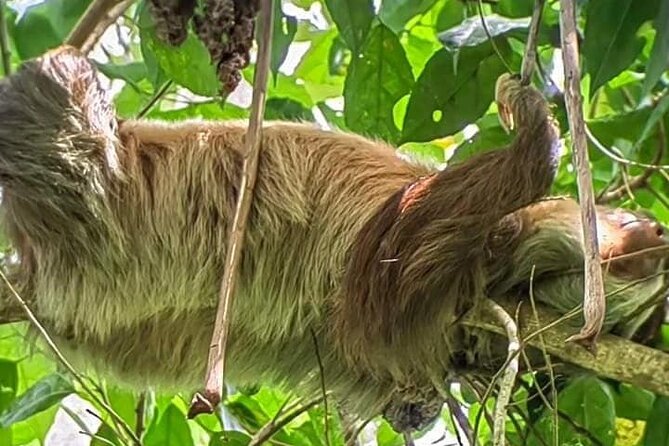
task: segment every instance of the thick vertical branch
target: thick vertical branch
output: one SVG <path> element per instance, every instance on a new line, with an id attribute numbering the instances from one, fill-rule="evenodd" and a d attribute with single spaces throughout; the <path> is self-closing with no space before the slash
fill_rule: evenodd
<path id="1" fill-rule="evenodd" d="M 219 295 L 219 301 L 208 359 L 204 393 L 195 394 L 188 413 L 191 418 L 201 413 L 211 413 L 220 402 L 223 394 L 225 363 L 225 353 L 231 318 L 230 311 L 236 283 L 244 238 L 248 217 L 251 207 L 256 179 L 261 140 L 262 119 L 264 114 L 269 68 L 273 20 L 273 0 L 262 0 L 259 15 L 262 34 L 258 40 L 258 56 L 255 74 L 251 113 L 245 140 L 243 169 L 240 190 L 235 213 L 231 228 L 224 267 L 224 274 Z"/>
<path id="2" fill-rule="evenodd" d="M 580 88 L 580 72 L 575 7 L 573 0 L 561 0 L 560 22 L 561 26 L 561 39 L 565 80 L 565 95 L 570 131 L 573 143 L 573 159 L 576 167 L 583 234 L 583 240 L 585 267 L 584 324 L 580 332 L 568 339 L 584 345 L 590 352 L 596 353 L 596 340 L 601 330 L 604 320 L 606 306 L 598 241 L 595 202 L 591 176 L 589 169 L 589 162 Z"/>

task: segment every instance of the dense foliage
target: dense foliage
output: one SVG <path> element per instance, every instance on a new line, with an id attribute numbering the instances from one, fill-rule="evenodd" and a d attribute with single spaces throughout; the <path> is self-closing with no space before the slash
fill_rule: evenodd
<path id="1" fill-rule="evenodd" d="M 484 2 L 452 0 L 276 0 L 270 83 L 266 119 L 307 120 L 389 141 L 399 147 L 399 151 L 425 162 L 443 164 L 503 145 L 510 138 L 499 125 L 493 100 L 494 81 L 509 68 L 519 71 L 533 0 L 503 0 Z M 648 212 L 664 223 L 669 223 L 669 178 L 662 169 L 650 169 L 643 164 L 669 164 L 666 130 L 669 120 L 669 0 L 580 0 L 579 5 L 585 115 L 592 135 L 590 151 L 594 184 L 601 200 Z M 188 118 L 233 119 L 248 117 L 253 64 L 242 73 L 247 82 L 225 100 L 218 96 L 220 84 L 204 45 L 191 33 L 180 48 L 171 48 L 157 39 L 144 1 L 138 1 L 108 30 L 92 55 L 114 88 L 116 109 L 122 117 L 143 116 L 175 121 Z M 553 438 L 554 415 L 542 401 L 551 388 L 548 373 L 527 374 L 514 396 L 515 403 L 507 429 L 510 444 L 630 445 L 669 446 L 669 399 L 590 375 L 553 381 L 559 392 L 559 438 Z M 123 429 L 46 353 L 44 345 L 25 338 L 26 324 L 0 326 L 0 445 L 18 445 L 50 443 L 110 445 L 125 444 Z M 191 422 L 184 416 L 190 395 L 156 395 L 152 391 L 130 392 L 91 376 L 94 386 L 127 425 L 141 433 L 144 445 L 244 445 L 281 410 L 284 404 L 298 408 L 288 392 L 266 388 L 233 391 L 220 416 L 201 416 Z M 86 8 L 90 0 L 9 1 L 3 8 L 9 39 L 7 48 L 12 67 L 61 43 Z M 559 46 L 558 1 L 547 1 L 541 25 L 536 82 L 553 101 L 567 140 Z M 307 446 L 326 444 L 324 407 L 317 404 L 280 429 L 271 440 L 272 444 Z M 401 445 L 404 440 L 380 420 L 374 420 L 363 434 L 366 444 Z M 553 193 L 576 195 L 576 181 L 567 149 Z M 327 420 L 331 445 L 343 445 L 345 417 L 330 405 Z M 474 392 L 464 387 L 458 396 L 472 425 L 482 408 Z M 453 441 L 453 415 L 445 407 L 442 418 L 423 441 L 429 444 L 447 429 L 449 441 Z M 490 428 L 483 415 L 477 434 L 481 442 L 490 441 Z M 67 429 L 73 430 L 76 441 L 58 438 Z M 484 13 L 488 31 L 482 27 L 480 12 Z M 90 406 L 96 418 L 82 408 Z M 492 400 L 482 406 L 490 410 Z"/>

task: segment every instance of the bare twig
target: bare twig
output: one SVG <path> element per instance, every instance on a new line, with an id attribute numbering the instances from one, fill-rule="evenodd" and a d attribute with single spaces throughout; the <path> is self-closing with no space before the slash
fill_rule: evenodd
<path id="1" fill-rule="evenodd" d="M 167 80 L 161 87 L 152 97 L 146 105 L 140 111 L 137 115 L 137 119 L 140 119 L 146 116 L 160 99 L 162 98 L 173 84 L 172 80 Z"/>
<path id="2" fill-rule="evenodd" d="M 632 191 L 646 186 L 649 178 L 658 170 L 654 165 L 659 165 L 664 155 L 664 151 L 667 144 L 665 127 L 663 122 L 661 120 L 658 125 L 658 138 L 657 149 L 651 167 L 646 167 L 642 173 L 628 180 L 622 185 L 611 191 L 603 193 L 598 199 L 598 203 L 606 203 L 620 199 L 626 195 L 632 195 Z"/>
<path id="3" fill-rule="evenodd" d="M 262 427 L 251 439 L 248 446 L 258 446 L 269 440 L 272 436 L 300 415 L 311 409 L 322 401 L 322 397 L 319 396 L 318 398 L 314 399 L 300 407 L 297 408 L 280 419 L 273 419 Z"/>
<path id="4" fill-rule="evenodd" d="M 136 0 L 122 0 L 121 2 L 115 5 L 98 18 L 98 22 L 93 29 L 88 35 L 85 40 L 81 45 L 81 51 L 85 54 L 89 53 L 94 47 L 108 28 L 118 20 L 123 14 Z"/>
<path id="5" fill-rule="evenodd" d="M 330 446 L 329 423 L 328 419 L 329 415 L 327 395 L 325 376 L 325 372 L 316 335 L 313 329 L 310 329 L 311 334 L 314 346 L 315 355 L 317 360 L 319 370 L 321 390 L 323 402 L 324 417 L 324 440 L 325 446 Z"/>
<path id="6" fill-rule="evenodd" d="M 512 393 L 519 366 L 517 354 L 521 347 L 518 335 L 517 325 L 511 316 L 507 313 L 505 309 L 491 300 L 486 300 L 485 305 L 496 317 L 503 327 L 509 340 L 508 345 L 508 353 L 507 357 L 510 358 L 499 381 L 499 389 L 496 400 L 494 413 L 493 440 L 493 446 L 504 446 L 506 442 L 505 435 L 505 429 L 507 409 Z"/>
<path id="7" fill-rule="evenodd" d="M 494 51 L 508 72 L 513 72 L 510 66 L 504 58 L 497 45 L 494 38 L 491 34 L 487 24 L 483 10 L 483 0 L 478 0 L 477 3 L 479 16 L 480 18 L 482 27 Z"/>
<path id="8" fill-rule="evenodd" d="M 135 426 L 135 436 L 140 440 L 144 432 L 145 426 L 146 399 L 147 395 L 146 390 L 140 393 L 137 404 L 135 408 L 135 417 L 136 421 Z"/>
<path id="9" fill-rule="evenodd" d="M 573 158 L 578 173 L 577 178 L 582 221 L 585 269 L 584 324 L 579 333 L 571 336 L 569 340 L 583 345 L 591 352 L 596 353 L 596 341 L 603 326 L 606 304 L 603 286 L 603 280 L 598 242 L 596 212 L 592 180 L 590 172 L 580 87 L 580 69 L 574 0 L 561 0 L 560 20 L 563 61 L 565 76 L 565 98 L 571 135 L 573 143 Z"/>
<path id="10" fill-rule="evenodd" d="M 3 71 L 5 76 L 9 76 L 11 73 L 11 52 L 9 46 L 9 42 L 5 12 L 6 4 L 5 0 L 0 0 L 0 56 L 2 60 Z"/>
<path id="11" fill-rule="evenodd" d="M 81 386 L 84 390 L 92 399 L 96 403 L 111 416 L 114 421 L 118 422 L 124 432 L 136 445 L 140 445 L 139 441 L 132 430 L 124 420 L 102 399 L 90 388 L 85 379 L 71 364 L 65 357 L 55 343 L 47 331 L 34 314 L 25 301 L 18 293 L 9 281 L 3 271 L 0 268 L 0 276 L 16 300 L 20 305 L 31 323 L 39 333 L 57 359 L 63 366 Z"/>
<path id="12" fill-rule="evenodd" d="M 225 351 L 231 318 L 230 311 L 241 255 L 247 220 L 251 207 L 256 177 L 261 140 L 262 120 L 264 114 L 270 58 L 273 21 L 273 0 L 262 0 L 259 14 L 262 32 L 258 42 L 258 57 L 256 66 L 250 120 L 244 143 L 244 159 L 240 189 L 229 238 L 224 267 L 224 273 L 219 295 L 219 301 L 209 354 L 207 366 L 205 389 L 203 394 L 196 394 L 190 406 L 189 417 L 193 417 L 200 413 L 211 413 L 222 399 L 225 367 Z"/>
<path id="13" fill-rule="evenodd" d="M 460 434 L 458 430 L 458 425 L 465 435 L 468 444 L 473 444 L 473 433 L 467 417 L 464 413 L 459 403 L 453 395 L 449 386 L 447 395 L 446 396 L 446 403 L 454 423 L 455 434 L 459 444 L 462 445 L 463 443 L 460 438 Z"/>
<path id="14" fill-rule="evenodd" d="M 72 46 L 81 50 L 100 22 L 112 8 L 124 0 L 94 0 L 89 6 L 65 40 L 64 44 Z M 122 10 L 119 15 L 123 12 Z"/>
<path id="15" fill-rule="evenodd" d="M 537 47 L 538 33 L 541 21 L 542 13 L 544 4 L 544 0 L 535 0 L 534 8 L 527 39 L 521 70 L 521 85 L 529 85 L 531 82 L 537 56 Z"/>

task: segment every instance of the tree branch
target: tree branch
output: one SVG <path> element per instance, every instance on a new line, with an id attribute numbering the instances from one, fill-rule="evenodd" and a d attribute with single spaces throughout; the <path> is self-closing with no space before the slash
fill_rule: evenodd
<path id="1" fill-rule="evenodd" d="M 535 0 L 535 3 L 531 20 L 521 68 L 521 85 L 529 85 L 531 82 L 534 69 L 536 65 L 537 53 L 537 47 L 538 33 L 541 21 L 543 8 L 544 4 L 544 0 Z"/>
<path id="2" fill-rule="evenodd" d="M 282 429 L 289 423 L 303 413 L 304 413 L 312 408 L 322 401 L 322 397 L 318 397 L 302 406 L 297 408 L 280 419 L 273 419 L 262 427 L 252 438 L 249 443 L 249 446 L 258 446 L 269 440 L 273 435 Z"/>
<path id="3" fill-rule="evenodd" d="M 134 0 L 94 0 L 89 6 L 65 40 L 63 44 L 72 46 L 80 50 L 85 54 L 93 47 L 108 25 L 114 22 Z M 104 23 L 108 23 L 103 29 L 100 25 Z M 115 15 L 110 14 L 113 9 Z"/>
<path id="4" fill-rule="evenodd" d="M 546 352 L 567 362 L 592 372 L 600 376 L 631 384 L 661 395 L 669 396 L 669 355 L 665 353 L 610 334 L 604 334 L 599 339 L 597 352 L 595 356 L 576 345 L 566 342 L 573 328 L 565 322 L 567 318 L 557 316 L 555 312 L 541 306 L 537 306 L 538 316 L 535 320 L 530 308 L 522 308 L 519 314 L 520 337 L 523 348 L 527 345 L 540 349 L 545 346 Z M 467 326 L 481 329 L 502 335 L 506 333 L 494 314 L 484 307 L 480 312 L 470 314 L 466 316 L 463 323 Z M 508 311 L 513 311 L 516 303 L 507 302 L 500 304 Z M 536 335 L 540 330 L 543 335 L 543 342 Z"/>
<path id="5" fill-rule="evenodd" d="M 207 365 L 206 380 L 204 392 L 195 395 L 189 410 L 190 419 L 200 413 L 211 413 L 220 402 L 223 395 L 226 344 L 231 320 L 230 310 L 241 256 L 246 226 L 253 199 L 253 191 L 256 179 L 259 154 L 261 147 L 261 139 L 262 121 L 264 113 L 271 51 L 271 40 L 273 24 L 273 0 L 262 0 L 259 15 L 262 34 L 258 40 L 258 57 L 256 66 L 250 120 L 244 143 L 244 159 L 240 189 L 231 229 L 224 267 L 224 274 L 219 295 L 219 301 Z"/>
<path id="6" fill-rule="evenodd" d="M 577 179 L 583 231 L 585 286 L 585 290 L 583 310 L 585 323 L 578 334 L 571 336 L 570 340 L 581 344 L 594 353 L 597 346 L 597 338 L 603 326 L 606 307 L 598 239 L 594 193 L 590 171 L 580 86 L 580 72 L 575 7 L 574 0 L 561 0 L 560 21 L 564 71 L 565 77 L 565 100 L 567 108 L 570 131 L 573 143 L 573 160 L 578 173 Z"/>

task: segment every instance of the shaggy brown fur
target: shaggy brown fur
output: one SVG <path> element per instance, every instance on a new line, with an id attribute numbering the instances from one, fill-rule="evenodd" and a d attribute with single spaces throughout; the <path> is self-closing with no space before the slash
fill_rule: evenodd
<path id="1" fill-rule="evenodd" d="M 234 306 L 227 378 L 231 384 L 263 382 L 288 385 L 306 392 L 319 389 L 318 367 L 310 330 L 315 330 L 321 349 L 327 386 L 359 416 L 380 413 L 394 389 L 439 378 L 464 362 L 453 358 L 482 358 L 455 322 L 479 297 L 508 295 L 526 284 L 533 266 L 537 266 L 536 297 L 562 311 L 581 301 L 582 275 L 564 272 L 582 263 L 578 209 L 572 200 L 530 204 L 548 191 L 556 161 L 557 137 L 541 95 L 508 79 L 501 98 L 513 111 L 519 134 L 512 148 L 487 154 L 437 173 L 399 159 L 391 147 L 353 135 L 325 132 L 304 124 L 268 123 L 264 129 L 258 178 Z M 31 62 L 0 86 L 0 174 L 5 222 L 21 259 L 16 281 L 37 312 L 72 357 L 132 386 L 187 390 L 198 388 L 203 377 L 230 224 L 239 184 L 245 124 L 232 122 L 117 122 L 92 65 L 73 50 L 62 49 Z M 630 282 L 658 269 L 660 261 L 648 256 L 642 269 L 634 263 L 615 265 L 607 276 L 607 290 L 633 284 L 609 300 L 609 323 L 618 323 L 652 295 L 660 279 Z M 611 253 L 623 253 L 663 243 L 653 223 L 620 210 L 600 210 L 603 246 Z"/>

